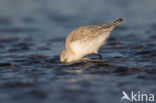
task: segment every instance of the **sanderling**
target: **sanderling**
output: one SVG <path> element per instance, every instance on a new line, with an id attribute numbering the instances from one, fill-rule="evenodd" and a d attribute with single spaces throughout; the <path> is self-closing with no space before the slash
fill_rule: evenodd
<path id="1" fill-rule="evenodd" d="M 94 54 L 98 55 L 100 58 L 101 60 L 102 56 L 98 53 L 99 48 L 103 46 L 110 35 L 110 34 L 115 27 L 123 21 L 123 19 L 121 18 L 117 19 L 117 20 L 110 24 L 94 25 L 88 26 L 84 26 L 77 29 L 73 31 L 67 36 L 66 43 L 66 50 L 63 51 L 60 57 L 60 61 L 66 63 L 72 63 L 78 61 L 85 56 L 89 55 Z"/>

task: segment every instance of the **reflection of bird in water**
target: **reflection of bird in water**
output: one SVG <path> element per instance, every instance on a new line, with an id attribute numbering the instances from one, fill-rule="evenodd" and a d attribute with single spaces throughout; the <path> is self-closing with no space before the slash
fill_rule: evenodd
<path id="1" fill-rule="evenodd" d="M 66 50 L 62 52 L 61 57 L 60 55 L 60 60 L 61 62 L 70 63 L 78 61 L 83 57 L 91 54 L 95 54 L 99 56 L 101 60 L 102 57 L 98 52 L 99 49 L 103 46 L 110 35 L 110 34 L 115 27 L 124 19 L 120 18 L 110 24 L 106 24 L 98 25 L 87 26 L 81 27 L 71 32 L 68 36 L 66 40 Z"/>
<path id="2" fill-rule="evenodd" d="M 130 101 L 131 101 L 129 97 L 126 92 L 123 91 L 122 94 L 123 92 L 123 96 L 121 100 L 122 101 L 124 99 L 126 99 Z"/>

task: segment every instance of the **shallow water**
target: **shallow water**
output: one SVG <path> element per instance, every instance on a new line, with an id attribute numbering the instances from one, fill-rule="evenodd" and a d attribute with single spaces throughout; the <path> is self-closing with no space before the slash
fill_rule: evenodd
<path id="1" fill-rule="evenodd" d="M 156 94 L 156 63 L 156 19 L 155 21 L 156 13 L 156 0 L 139 0 L 135 1 L 129 0 L 91 0 L 81 0 L 77 1 L 69 0 L 64 1 L 58 0 L 29 0 L 25 1 L 17 0 L 12 1 L 10 0 L 1 0 L 0 3 L 0 67 L 0 102 L 5 103 L 74 103 L 119 103 L 121 99 L 123 90 L 127 92 L 134 91 L 140 91 L 146 93 L 151 93 Z M 64 43 L 66 35 L 74 29 L 84 25 L 92 25 L 105 23 L 109 23 L 120 17 L 124 18 L 124 22 L 119 25 L 112 33 L 110 38 L 105 46 L 101 48 L 99 52 L 103 55 L 103 60 L 99 61 L 91 61 L 81 62 L 70 65 L 60 63 L 59 58 L 60 53 L 64 50 Z"/>

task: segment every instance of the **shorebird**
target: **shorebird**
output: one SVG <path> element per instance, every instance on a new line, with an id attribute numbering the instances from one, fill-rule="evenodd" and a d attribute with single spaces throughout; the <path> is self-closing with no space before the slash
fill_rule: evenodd
<path id="1" fill-rule="evenodd" d="M 120 18 L 118 19 L 112 23 L 109 24 L 95 25 L 84 26 L 72 31 L 67 37 L 66 40 L 66 50 L 65 50 L 61 53 L 60 60 L 62 62 L 67 63 L 71 63 L 79 61 L 79 60 L 85 56 L 94 54 L 98 55 L 101 60 L 102 57 L 98 52 L 99 49 L 103 46 L 110 35 L 113 29 L 124 20 L 121 18 Z"/>

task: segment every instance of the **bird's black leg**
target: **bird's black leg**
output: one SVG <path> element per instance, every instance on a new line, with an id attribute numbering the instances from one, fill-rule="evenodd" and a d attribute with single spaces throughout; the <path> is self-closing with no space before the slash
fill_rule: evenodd
<path id="1" fill-rule="evenodd" d="M 93 53 L 99 57 L 99 59 L 102 59 L 102 55 L 98 53 Z"/>
<path id="2" fill-rule="evenodd" d="M 90 54 L 88 55 L 89 59 L 92 59 L 92 55 L 96 55 L 100 58 L 98 59 L 102 59 L 102 55 L 98 53 L 92 53 L 94 54 Z"/>

